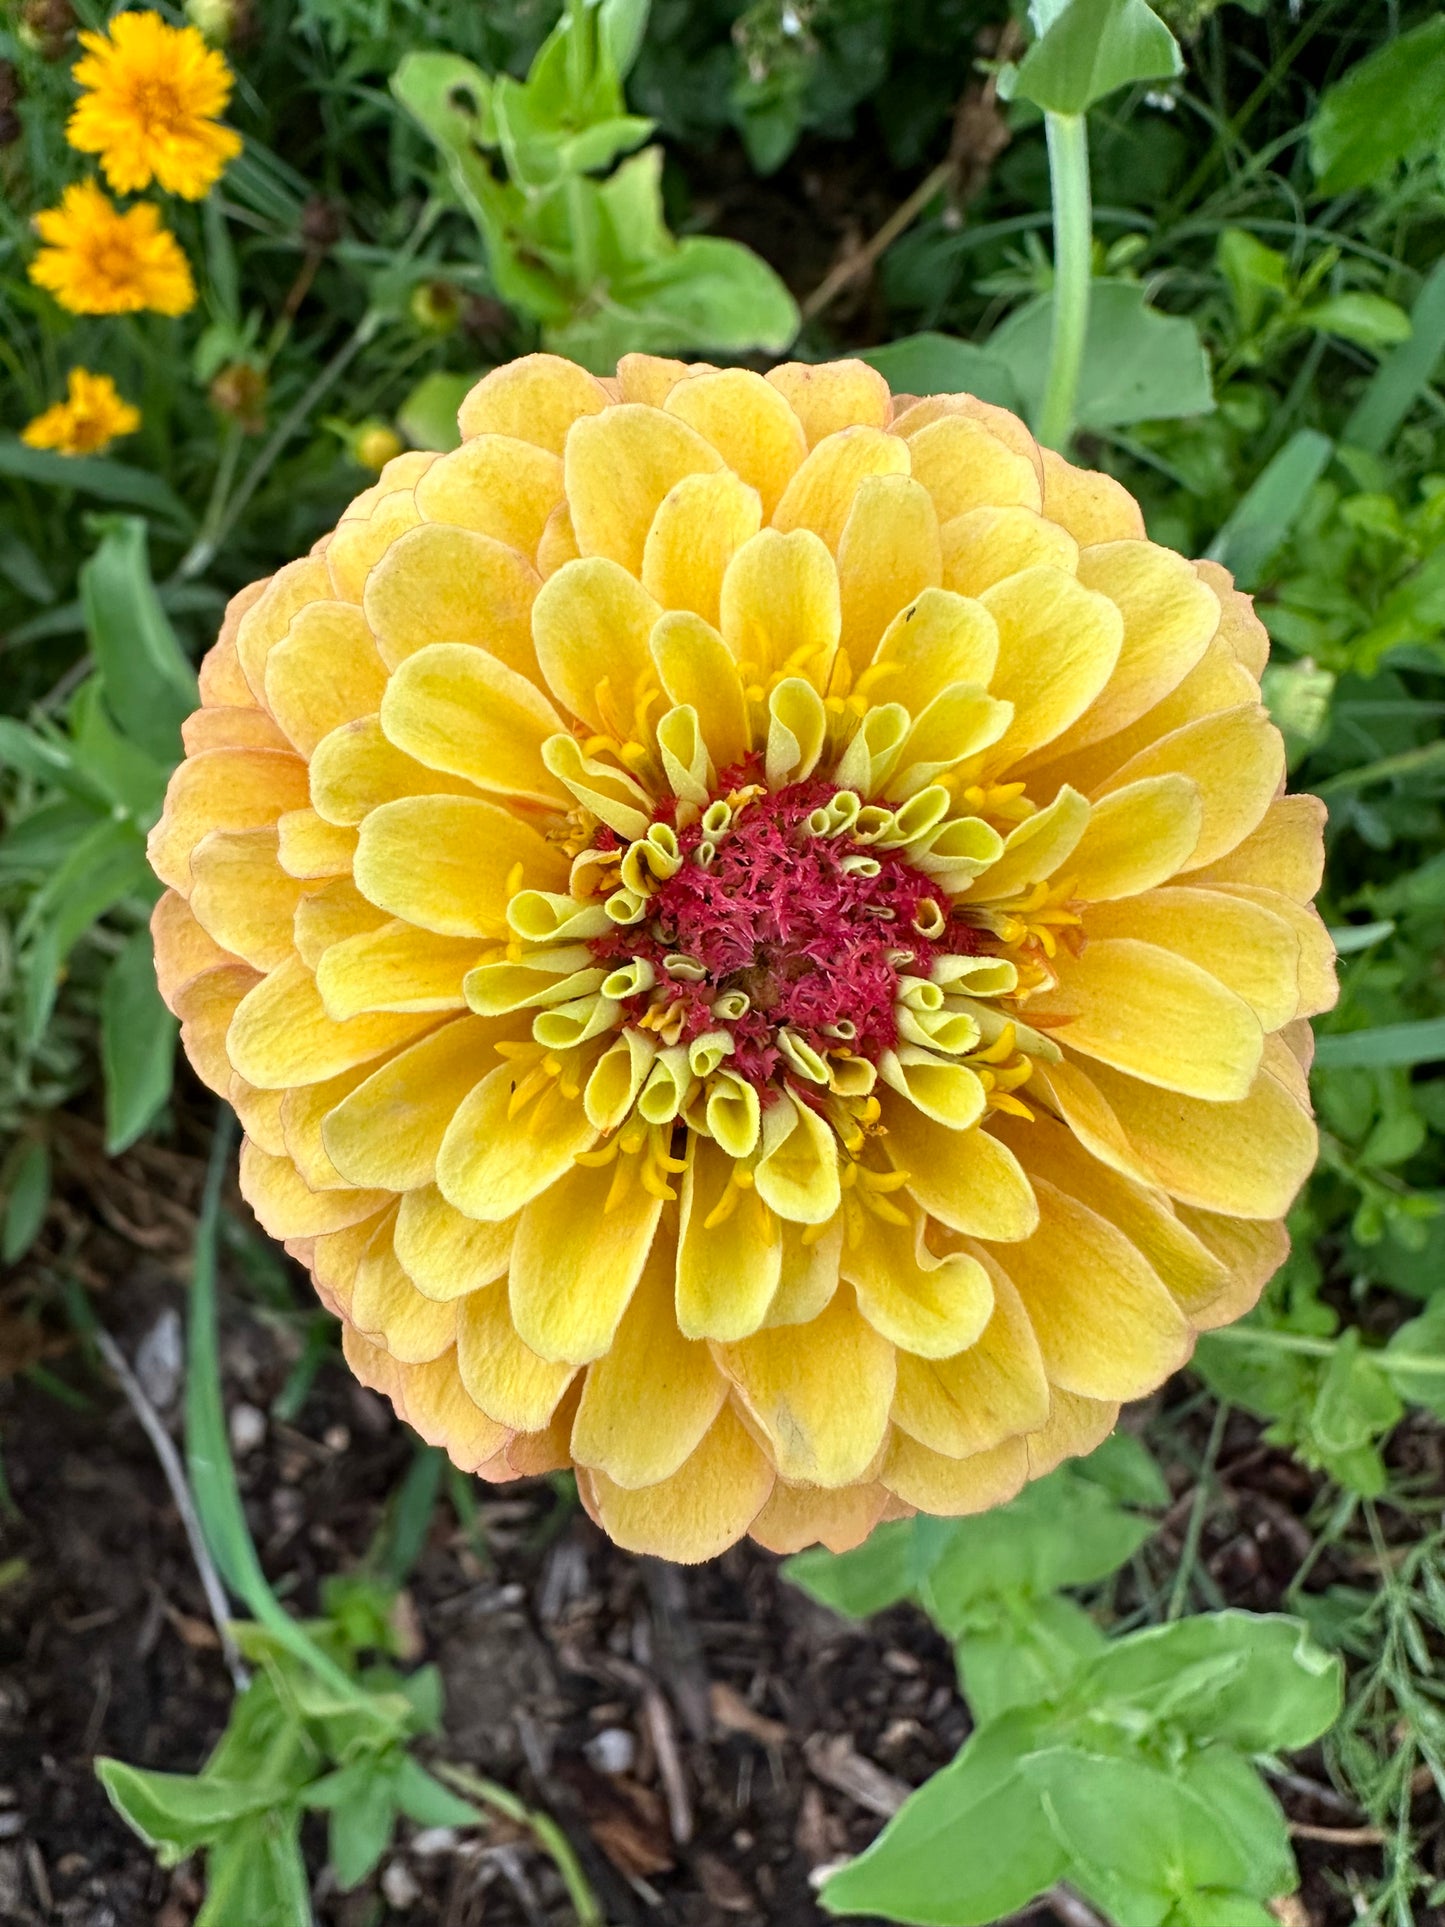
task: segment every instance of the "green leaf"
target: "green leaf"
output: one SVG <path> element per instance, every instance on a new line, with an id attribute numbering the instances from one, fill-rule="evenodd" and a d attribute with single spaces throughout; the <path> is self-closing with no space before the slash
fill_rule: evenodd
<path id="1" fill-rule="evenodd" d="M 143 928 L 130 937 L 107 971 L 101 998 L 101 1050 L 105 1077 L 106 1153 L 114 1157 L 134 1143 L 148 1127 L 170 1095 L 178 1024 L 160 997 L 155 975 L 154 948 L 149 929 Z"/>
<path id="2" fill-rule="evenodd" d="M 975 1720 L 982 1723 L 1013 1709 L 1059 1699 L 1068 1690 L 1082 1668 L 1106 1648 L 1106 1638 L 1088 1613 L 1072 1600 L 1056 1595 L 1036 1596 L 1021 1592 L 988 1600 L 971 1610 L 957 1630 L 957 1662 L 961 1685 Z"/>
<path id="3" fill-rule="evenodd" d="M 1144 287 L 1132 282 L 1097 279 L 1091 285 L 1088 330 L 1077 403 L 1077 420 L 1080 428 L 1101 430 L 1206 413 L 1215 407 L 1206 356 L 1194 322 L 1186 317 L 1164 315 L 1147 307 Z M 1000 324 L 986 344 L 987 353 L 1007 366 L 1031 418 L 1036 418 L 1042 398 L 1052 330 L 1052 294 L 1034 298 Z"/>
<path id="4" fill-rule="evenodd" d="M 1411 334 L 1378 368 L 1352 412 L 1341 438 L 1345 444 L 1378 454 L 1383 452 L 1415 403 L 1429 385 L 1445 350 L 1445 259 L 1440 260 L 1423 283 L 1410 312 Z"/>
<path id="5" fill-rule="evenodd" d="M 1324 1373 L 1310 1419 L 1309 1442 L 1326 1464 L 1369 1447 L 1403 1417 L 1403 1404 L 1389 1378 L 1362 1345 L 1359 1329 L 1352 1326 L 1338 1337 Z"/>
<path id="6" fill-rule="evenodd" d="M 392 1751 L 360 1759 L 317 1782 L 306 1793 L 306 1805 L 329 1811 L 328 1861 L 343 1892 L 353 1889 L 373 1871 L 390 1842 L 394 1830 L 398 1806 L 397 1793 L 398 1757 Z"/>
<path id="7" fill-rule="evenodd" d="M 82 684 L 70 706 L 68 720 L 76 765 L 107 799 L 117 813 L 128 815 L 146 830 L 161 814 L 172 765 L 155 758 L 118 731 L 105 702 L 100 676 L 91 676 Z"/>
<path id="8" fill-rule="evenodd" d="M 299 1841 L 300 1812 L 295 1806 L 259 1814 L 228 1832 L 210 1851 L 207 1858 L 207 1896 L 196 1918 L 195 1927 L 274 1927 L 311 1927 L 310 1889 Z"/>
<path id="9" fill-rule="evenodd" d="M 1299 321 L 1318 332 L 1336 336 L 1368 348 L 1389 348 L 1407 341 L 1412 332 L 1410 316 L 1395 303 L 1379 295 L 1361 291 L 1346 291 L 1312 304 L 1300 312 Z"/>
<path id="10" fill-rule="evenodd" d="M 396 411 L 397 426 L 412 446 L 419 449 L 447 452 L 459 446 L 461 437 L 457 417 L 460 404 L 479 378 L 478 374 L 433 370 L 415 385 Z"/>
<path id="11" fill-rule="evenodd" d="M 600 35 L 618 79 L 625 79 L 636 60 L 645 34 L 650 7 L 650 0 L 602 0 L 598 10 Z"/>
<path id="12" fill-rule="evenodd" d="M 71 456 L 31 448 L 13 435 L 0 433 L 0 475 L 54 487 L 65 488 L 109 502 L 152 512 L 189 528 L 195 519 L 171 488 L 156 475 L 103 456 Z"/>
<path id="13" fill-rule="evenodd" d="M 974 1733 L 955 1760 L 914 1792 L 865 1853 L 827 1880 L 820 1895 L 825 1910 L 833 1914 L 868 1913 L 925 1927 L 981 1927 L 1021 1908 L 1065 1874 L 1068 1864 L 1026 1770 L 1040 1756 L 1041 1722 L 1027 1713 L 1011 1713 Z M 1063 1763 L 1079 1757 L 1066 1749 L 1051 1749 Z"/>
<path id="14" fill-rule="evenodd" d="M 1088 1456 L 1072 1462 L 1070 1468 L 1075 1474 L 1100 1486 L 1121 1504 L 1148 1510 L 1163 1508 L 1170 1503 L 1173 1495 L 1158 1463 L 1140 1438 L 1124 1430 L 1115 1430 Z"/>
<path id="15" fill-rule="evenodd" d="M 170 768 L 181 756 L 180 723 L 199 703 L 195 673 L 182 651 L 152 583 L 147 556 L 147 528 L 142 518 L 107 517 L 99 546 L 80 571 L 80 590 L 92 649 L 109 709 L 123 733 L 138 747 Z"/>
<path id="16" fill-rule="evenodd" d="M 1324 94 L 1309 128 L 1309 157 L 1321 192 L 1329 194 L 1382 182 L 1402 160 L 1427 151 L 1437 141 L 1445 110 L 1445 17 L 1437 16 L 1393 39 L 1351 69 Z"/>
<path id="17" fill-rule="evenodd" d="M 29 942 L 24 968 L 24 1033 L 32 1042 L 39 1037 L 53 1007 L 60 967 L 72 948 L 98 918 L 131 895 L 151 890 L 155 882 L 146 862 L 144 842 L 135 824 L 122 819 L 102 818 L 73 845 L 62 863 L 30 898 L 20 929 Z"/>
<path id="18" fill-rule="evenodd" d="M 43 1139 L 30 1138 L 16 1145 L 7 1160 L 4 1175 L 5 1200 L 3 1217 L 0 1221 L 0 1262 L 12 1266 L 30 1249 L 42 1226 L 49 1202 L 51 1189 L 51 1163 L 48 1148 Z"/>
<path id="19" fill-rule="evenodd" d="M 1211 1803 L 1215 1780 L 1207 1773 L 1197 1788 L 1190 1773 L 1137 1759 L 1095 1755 L 1069 1756 L 1040 1754 L 1026 1769 L 1044 1804 L 1050 1824 L 1068 1860 L 1066 1877 L 1112 1919 L 1137 1927 L 1160 1927 L 1180 1897 L 1199 1890 L 1264 1897 L 1279 1890 L 1277 1854 L 1261 1865 L 1253 1853 L 1253 1836 L 1241 1837 Z M 1230 1821 L 1246 1810 L 1237 1798 L 1230 1807 Z M 1276 1833 L 1284 1833 L 1277 1809 L 1272 1816 Z M 1292 1885 L 1292 1865 L 1282 1887 Z"/>
<path id="20" fill-rule="evenodd" d="M 1097 1717 L 1113 1717 L 1110 1708 L 1132 1707 L 1199 1743 L 1221 1739 L 1249 1754 L 1307 1746 L 1332 1723 L 1340 1708 L 1342 1687 L 1339 1663 L 1313 1643 L 1303 1622 L 1289 1617 L 1225 1610 L 1142 1629 L 1114 1642 L 1079 1675 L 1071 1701 Z"/>
<path id="21" fill-rule="evenodd" d="M 676 244 L 673 252 L 611 284 L 599 305 L 566 325 L 546 330 L 547 345 L 597 372 L 613 368 L 623 352 L 667 354 L 688 351 L 739 353 L 754 349 L 779 354 L 792 342 L 800 323 L 795 302 L 771 268 L 743 244 L 713 237 L 690 237 Z M 636 160 L 646 160 L 659 150 L 649 150 Z"/>
<path id="22" fill-rule="evenodd" d="M 459 1828 L 477 1824 L 481 1816 L 477 1808 L 451 1791 L 409 1755 L 403 1756 L 398 1773 L 396 1794 L 398 1807 L 408 1820 L 423 1828 L 443 1826 Z"/>
<path id="23" fill-rule="evenodd" d="M 816 1601 L 847 1618 L 862 1620 L 912 1595 L 916 1578 L 910 1561 L 910 1547 L 915 1528 L 912 1520 L 881 1525 L 855 1550 L 838 1555 L 816 1547 L 787 1559 L 782 1568 L 785 1577 Z"/>
<path id="24" fill-rule="evenodd" d="M 1251 590 L 1258 586 L 1267 564 L 1295 525 L 1317 480 L 1323 473 L 1334 451 L 1331 439 L 1312 429 L 1299 429 L 1274 456 L 1235 507 L 1210 547 L 1209 556 L 1230 570 L 1241 588 Z"/>
<path id="25" fill-rule="evenodd" d="M 1047 112 L 1077 116 L 1123 86 L 1172 77 L 1183 71 L 1182 57 L 1172 32 L 1143 0 L 1035 0 L 1030 12 L 1040 36 L 1008 79 L 1006 97 L 1028 100 Z"/>
<path id="26" fill-rule="evenodd" d="M 267 1779 L 224 1780 L 210 1776 L 159 1772 L 132 1767 L 112 1758 L 100 1758 L 95 1768 L 109 1799 L 126 1823 L 153 1848 L 163 1865 L 173 1865 L 198 1848 L 218 1839 L 236 1820 L 269 1807 L 276 1793 Z"/>
<path id="27" fill-rule="evenodd" d="M 1222 232 L 1215 255 L 1228 284 L 1242 331 L 1248 336 L 1253 333 L 1269 301 L 1284 298 L 1288 283 L 1288 262 L 1283 254 L 1261 242 L 1246 230 L 1231 227 Z"/>
<path id="28" fill-rule="evenodd" d="M 1445 1290 L 1435 1294 L 1421 1315 L 1407 1322 L 1394 1333 L 1385 1349 L 1391 1385 L 1409 1402 L 1445 1418 Z M 1403 1362 L 1407 1359 L 1421 1361 L 1419 1368 L 1412 1369 Z"/>
<path id="29" fill-rule="evenodd" d="M 931 330 L 863 351 L 860 357 L 885 377 L 895 394 L 932 395 L 964 392 L 1019 413 L 1022 405 L 1011 371 L 1001 360 L 979 345 Z"/>
<path id="30" fill-rule="evenodd" d="M 1445 1060 L 1445 1017 L 1328 1034 L 1318 1039 L 1314 1062 L 1314 1069 L 1379 1068 L 1436 1063 Z"/>

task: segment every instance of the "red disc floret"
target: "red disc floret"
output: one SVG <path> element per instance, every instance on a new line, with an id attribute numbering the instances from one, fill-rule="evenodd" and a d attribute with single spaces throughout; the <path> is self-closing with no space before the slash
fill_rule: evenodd
<path id="1" fill-rule="evenodd" d="M 658 984 L 632 1001 L 637 1019 L 661 1001 L 670 1017 L 683 1014 L 678 1042 L 685 1043 L 708 1031 L 727 1027 L 735 1043 L 728 1065 L 760 1088 L 775 1082 L 786 1067 L 776 1033 L 787 1026 L 822 1056 L 842 1049 L 872 1061 L 898 1041 L 894 1009 L 900 972 L 927 977 L 940 953 L 974 950 L 977 933 L 950 915 L 948 900 L 940 886 L 893 851 L 861 843 L 848 835 L 812 835 L 805 821 L 836 794 L 836 785 L 815 778 L 747 801 L 722 834 L 709 838 L 698 821 L 677 833 L 682 865 L 651 897 L 647 918 L 592 942 L 597 962 L 612 968 L 638 958 L 653 964 Z M 723 992 L 744 991 L 750 1001 L 743 1016 L 721 1023 L 712 1008 Z M 672 976 L 664 965 L 668 957 L 689 959 L 706 973 L 700 981 Z M 941 933 L 928 940 L 913 925 L 937 923 L 935 905 L 948 917 Z M 847 860 L 870 857 L 879 867 L 875 876 Z M 697 860 L 704 839 L 715 847 L 709 863 Z M 728 772 L 740 778 L 722 793 L 748 782 L 750 772 Z"/>

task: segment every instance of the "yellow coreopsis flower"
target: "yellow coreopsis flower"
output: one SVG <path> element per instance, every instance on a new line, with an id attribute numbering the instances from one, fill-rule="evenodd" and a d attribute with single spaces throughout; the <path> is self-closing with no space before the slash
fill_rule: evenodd
<path id="1" fill-rule="evenodd" d="M 229 65 L 193 25 L 175 29 L 152 11 L 126 11 L 112 18 L 105 33 L 83 32 L 78 37 L 85 52 L 72 71 L 83 91 L 66 129 L 70 146 L 96 156 L 113 190 L 127 194 L 156 182 L 162 189 L 192 200 L 202 198 L 243 147 L 239 135 L 219 123 L 234 85 Z"/>
<path id="2" fill-rule="evenodd" d="M 622 1546 L 695 1561 L 749 1533 L 772 1548 L 854 1544 L 881 1518 L 982 1509 L 1108 1432 L 1121 1401 L 1149 1392 L 1188 1357 L 1195 1332 L 1245 1311 L 1287 1249 L 1282 1217 L 1313 1159 L 1306 1017 L 1333 999 L 1332 949 L 1314 911 L 1323 808 L 1283 792 L 1284 752 L 1258 698 L 1266 635 L 1222 569 L 1153 546 L 1125 489 L 1041 449 L 1013 416 L 963 395 L 909 401 L 856 361 L 752 373 L 628 356 L 609 382 L 538 355 L 490 373 L 463 403 L 459 449 L 396 458 L 313 552 L 232 602 L 150 853 L 167 891 L 155 915 L 159 974 L 195 1066 L 244 1119 L 243 1190 L 341 1317 L 352 1367 L 460 1465 L 496 1480 L 572 1465 L 587 1509 Z"/>
<path id="3" fill-rule="evenodd" d="M 140 411 L 120 395 L 111 376 L 74 367 L 69 373 L 67 399 L 41 412 L 21 432 L 21 440 L 35 448 L 52 450 L 67 455 L 104 453 L 114 439 L 134 433 L 141 423 Z"/>
<path id="4" fill-rule="evenodd" d="M 149 310 L 168 315 L 184 313 L 195 303 L 195 287 L 187 258 L 153 206 L 144 202 L 121 212 L 92 181 L 68 185 L 59 205 L 37 214 L 34 224 L 44 244 L 28 269 L 31 281 L 52 293 L 61 306 L 77 314 L 129 313 Z"/>

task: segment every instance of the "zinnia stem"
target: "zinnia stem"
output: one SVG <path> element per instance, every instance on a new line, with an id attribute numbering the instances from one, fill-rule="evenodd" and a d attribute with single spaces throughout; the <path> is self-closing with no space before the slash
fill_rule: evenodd
<path id="1" fill-rule="evenodd" d="M 462 1793 L 492 1808 L 517 1824 L 529 1829 L 553 1862 L 565 1886 L 579 1927 L 606 1927 L 606 1918 L 565 1832 L 548 1814 L 529 1807 L 506 1787 L 448 1763 L 435 1764 L 436 1775 Z"/>
<path id="2" fill-rule="evenodd" d="M 1086 116 L 1048 112 L 1045 116 L 1051 179 L 1055 244 L 1053 317 L 1047 378 L 1037 428 L 1041 442 L 1064 453 L 1072 436 L 1088 324 L 1092 243 L 1092 225 Z"/>

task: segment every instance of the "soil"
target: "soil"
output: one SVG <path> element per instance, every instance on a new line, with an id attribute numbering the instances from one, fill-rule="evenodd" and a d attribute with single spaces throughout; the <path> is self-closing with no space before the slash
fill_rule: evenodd
<path id="1" fill-rule="evenodd" d="M 464 1525 L 444 1496 L 400 1606 L 410 1656 L 437 1662 L 446 1686 L 445 1758 L 502 1781 L 564 1826 L 615 1927 L 822 1923 L 812 1884 L 818 1870 L 866 1845 L 904 1793 L 947 1762 L 969 1731 L 946 1642 L 910 1607 L 845 1626 L 786 1585 L 772 1556 L 746 1545 L 699 1569 L 678 1569 L 619 1553 L 590 1524 L 561 1480 L 479 1493 L 478 1518 Z M 131 1410 L 75 1329 L 75 1304 L 84 1303 L 137 1366 L 173 1427 L 180 1381 L 175 1344 L 203 1165 L 205 1113 L 198 1107 L 174 1147 L 151 1142 L 111 1162 L 84 1118 L 59 1118 L 57 1198 L 40 1244 L 0 1294 L 0 1343 L 18 1369 L 0 1379 L 6 1483 L 0 1533 L 0 1921 L 31 1927 L 189 1927 L 202 1894 L 195 1864 L 164 1873 L 110 1810 L 92 1770 L 98 1754 L 170 1770 L 196 1770 L 224 1727 L 231 1690 L 184 1534 L 155 1456 Z M 223 1374 L 250 1523 L 268 1573 L 297 1612 L 316 1610 L 321 1580 L 362 1560 L 415 1449 L 392 1413 L 327 1350 L 291 1423 L 274 1415 L 315 1321 L 304 1276 L 238 1235 L 223 1272 Z M 501 1823 L 470 1835 L 402 1834 L 373 1881 L 345 1896 L 330 1882 L 320 1827 L 305 1836 L 321 1927 L 538 1927 L 572 1918 L 554 1873 L 528 1837 Z M 1200 1556 L 1225 1601 L 1258 1611 L 1275 1607 L 1306 1549 L 1314 1479 L 1236 1414 L 1226 1432 Z M 1299 1840 L 1305 1883 L 1294 1927 L 1334 1927 L 1355 1917 L 1342 1883 L 1377 1870 L 1375 1848 Z M 1292 1820 L 1339 1830 L 1360 1822 L 1307 1755 L 1281 1790 Z M 1193 1499 L 1183 1467 L 1166 1467 L 1180 1492 L 1150 1550 L 1165 1572 L 1182 1544 Z M 1030 1915 L 1048 1927 L 1079 1927 L 1068 1904 Z M 1351 1576 L 1325 1559 L 1310 1582 L 1322 1586 Z"/>

